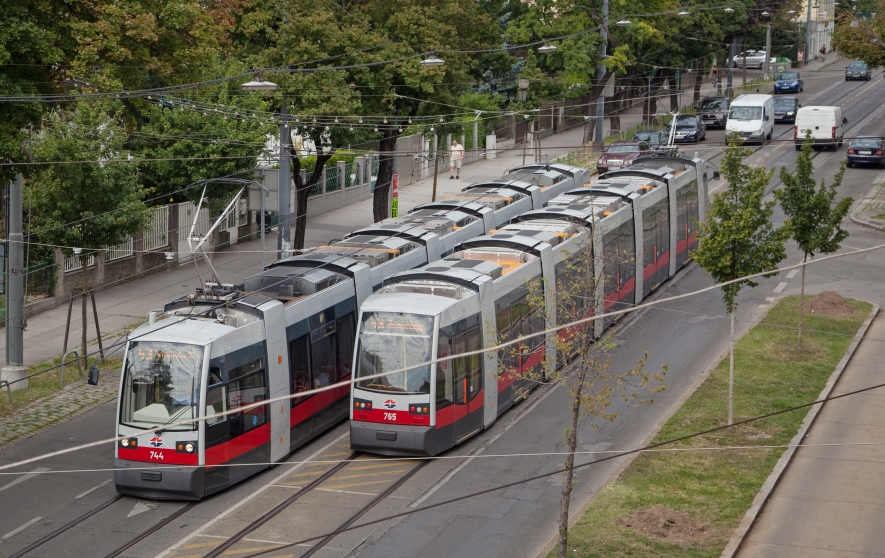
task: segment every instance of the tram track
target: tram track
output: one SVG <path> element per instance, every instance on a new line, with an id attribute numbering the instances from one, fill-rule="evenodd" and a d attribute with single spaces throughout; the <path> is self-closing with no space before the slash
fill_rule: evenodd
<path id="1" fill-rule="evenodd" d="M 309 494 L 325 493 L 337 496 L 341 493 L 366 496 L 370 494 L 322 487 L 338 480 L 346 485 L 355 477 L 376 475 L 380 473 L 363 473 L 361 469 L 385 467 L 393 470 L 380 474 L 397 474 L 385 487 L 344 519 L 331 531 L 325 526 L 319 526 L 317 532 L 326 534 L 318 541 L 307 549 L 305 545 L 299 545 L 299 551 L 303 548 L 303 552 L 295 553 L 301 558 L 313 556 L 325 547 L 343 531 L 350 527 L 377 506 L 383 502 L 415 475 L 428 463 L 424 460 L 411 462 L 408 471 L 395 471 L 404 461 L 393 458 L 378 458 L 354 451 L 350 456 L 339 462 L 262 515 L 204 555 L 203 558 L 215 558 L 233 553 L 242 554 L 256 550 L 236 546 L 241 543 L 247 544 L 256 542 L 247 538 L 291 506 Z M 286 547 L 281 541 L 277 546 L 281 549 Z M 261 550 L 274 551 L 273 546 Z"/>
<path id="2" fill-rule="evenodd" d="M 22 558 L 60 536 L 70 531 L 88 519 L 98 514 L 124 499 L 123 495 L 118 494 L 111 499 L 84 513 L 55 530 L 11 555 L 10 558 Z M 197 503 L 191 503 L 181 507 L 106 555 L 105 558 L 113 558 L 155 533 L 194 507 Z"/>

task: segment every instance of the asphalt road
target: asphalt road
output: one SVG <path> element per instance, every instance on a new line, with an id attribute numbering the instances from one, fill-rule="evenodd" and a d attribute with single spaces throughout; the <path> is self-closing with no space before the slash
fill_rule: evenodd
<path id="1" fill-rule="evenodd" d="M 554 476 L 342 535 L 316 556 L 529 556 L 543 548 L 556 530 L 561 479 Z M 668 363 L 667 390 L 656 396 L 654 404 L 637 409 L 622 403 L 614 404 L 621 417 L 613 423 L 582 424 L 579 440 L 584 451 L 622 450 L 637 446 L 727 345 L 729 326 L 719 294 L 713 291 L 682 301 L 643 311 L 619 329 L 615 369 L 631 367 L 647 350 L 649 371 Z M 560 468 L 563 457 L 554 455 L 563 450 L 562 430 L 568 414 L 566 397 L 561 389 L 538 390 L 489 429 L 423 469 L 397 492 L 391 504 L 377 507 L 363 518 L 368 521 L 401 510 L 421 507 Z M 23 467 L 25 471 L 48 469 L 48 474 L 0 479 L 0 557 L 10 556 L 78 516 L 113 499 L 111 447 L 98 447 Z M 284 488 L 271 482 L 294 465 L 280 465 L 196 506 L 157 533 L 120 555 L 135 557 L 200 555 L 253 519 L 264 501 L 273 501 Z M 147 503 L 124 497 L 27 556 L 103 556 L 181 507 L 182 503 Z M 849 121 L 848 135 L 885 135 L 881 94 L 881 71 L 872 82 L 843 82 L 840 71 L 832 71 L 806 76 L 805 93 L 799 94 L 802 104 L 841 104 Z M 837 290 L 842 294 L 883 304 L 885 291 L 879 278 L 885 256 L 877 252 L 809 267 L 807 291 Z M 114 404 L 104 405 L 0 451 L 0 464 L 112 435 Z M 739 298 L 737 330 L 744 330 L 764 309 L 768 298 L 799 292 L 799 277 L 794 275 L 764 279 L 756 289 L 744 289 Z M 791 124 L 776 124 L 775 141 L 758 149 L 749 162 L 760 165 L 791 168 L 795 161 Z M 577 510 L 618 466 L 617 460 L 578 470 L 572 510 Z M 848 168 L 840 193 L 859 199 L 866 195 L 880 169 Z M 694 264 L 654 296 L 680 295 L 712 284 Z M 347 429 L 344 423 L 291 456 L 288 461 L 299 462 L 341 440 Z M 848 248 L 864 248 L 883 242 L 881 234 L 846 222 Z M 814 161 L 821 177 L 831 180 L 845 154 L 846 146 L 835 152 L 817 152 Z M 710 131 L 708 142 L 685 148 L 718 164 L 724 132 Z M 800 261 L 799 253 L 790 245 L 788 264 Z M 286 541 L 298 540 L 299 530 L 293 528 Z"/>

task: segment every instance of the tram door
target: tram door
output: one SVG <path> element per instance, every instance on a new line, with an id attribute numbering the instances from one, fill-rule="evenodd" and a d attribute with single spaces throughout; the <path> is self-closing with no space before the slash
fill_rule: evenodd
<path id="1" fill-rule="evenodd" d="M 481 391 L 482 379 L 482 354 L 463 356 L 452 359 L 454 370 L 454 397 L 455 408 L 454 439 L 456 443 L 480 429 L 483 421 L 483 397 L 478 397 Z M 456 355 L 462 353 L 481 349 L 481 331 L 477 326 L 455 336 L 452 340 L 452 353 Z"/>

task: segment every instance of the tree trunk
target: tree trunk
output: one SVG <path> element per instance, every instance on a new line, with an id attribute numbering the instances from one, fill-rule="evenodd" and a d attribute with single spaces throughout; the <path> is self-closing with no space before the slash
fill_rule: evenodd
<path id="1" fill-rule="evenodd" d="M 675 76 L 670 76 L 668 79 L 670 86 L 670 111 L 675 112 L 679 110 L 679 103 L 677 86 L 677 80 Z"/>
<path id="2" fill-rule="evenodd" d="M 301 161 L 293 146 L 290 150 L 291 156 L 291 170 L 296 192 L 296 209 L 294 237 L 291 245 L 292 249 L 300 250 L 304 248 L 306 232 L 307 204 L 310 190 L 318 183 L 322 176 L 322 170 L 333 154 L 332 152 L 324 153 L 318 150 L 315 169 L 305 183 L 301 177 Z M 280 226 L 285 226 L 281 222 Z"/>
<path id="3" fill-rule="evenodd" d="M 729 354 L 730 360 L 729 379 L 728 400 L 728 425 L 733 425 L 733 397 L 734 375 L 734 327 L 735 319 L 734 312 L 731 312 L 730 319 L 730 329 L 731 327 L 730 338 Z"/>
<path id="4" fill-rule="evenodd" d="M 693 104 L 696 105 L 700 102 L 701 88 L 702 84 L 703 72 L 696 60 L 694 64 L 695 78 L 693 98 Z"/>
<path id="5" fill-rule="evenodd" d="M 566 458 L 563 484 L 562 488 L 561 507 L 559 522 L 559 535 L 558 558 L 566 558 L 567 554 L 570 499 L 573 483 L 573 472 L 574 460 L 577 443 L 577 428 L 580 415 L 581 399 L 580 401 L 580 391 L 573 398 L 571 409 L 571 424 L 567 439 L 568 453 Z M 580 385 L 577 389 L 580 390 Z"/>
<path id="6" fill-rule="evenodd" d="M 798 334 L 798 345 L 802 347 L 802 332 L 804 312 L 805 273 L 806 267 L 804 264 L 801 271 L 799 311 Z M 803 255 L 803 265 L 807 260 L 807 253 Z"/>
<path id="7" fill-rule="evenodd" d="M 393 156 L 396 146 L 396 141 L 399 134 L 394 129 L 388 129 L 384 131 L 384 136 L 380 142 L 380 149 L 379 168 L 373 193 L 373 217 L 376 223 L 389 217 L 389 193 L 392 180 L 393 170 Z"/>

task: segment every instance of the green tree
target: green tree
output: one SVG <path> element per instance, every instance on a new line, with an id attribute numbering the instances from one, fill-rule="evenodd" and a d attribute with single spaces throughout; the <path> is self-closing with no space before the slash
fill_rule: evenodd
<path id="1" fill-rule="evenodd" d="M 615 370 L 612 360 L 616 346 L 612 334 L 603 335 L 603 324 L 593 321 L 559 330 L 547 340 L 539 335 L 498 351 L 499 379 L 514 381 L 512 385 L 514 401 L 523 398 L 529 386 L 538 382 L 561 387 L 567 395 L 568 424 L 563 431 L 566 450 L 558 527 L 559 539 L 557 557 L 562 558 L 573 555 L 568 551 L 568 532 L 571 495 L 574 485 L 575 454 L 580 441 L 578 431 L 581 421 L 588 421 L 594 430 L 601 421 L 613 422 L 619 418 L 619 413 L 610 408 L 616 397 L 637 407 L 653 403 L 653 399 L 646 396 L 665 390 L 664 379 L 668 367 L 665 363 L 657 374 L 646 371 L 647 353 L 628 370 Z M 573 237 L 569 247 L 563 250 L 563 265 L 559 265 L 555 283 L 546 280 L 525 285 L 526 295 L 507 310 L 496 312 L 499 342 L 511 341 L 519 337 L 588 318 L 605 305 L 594 302 L 605 300 L 603 285 L 614 281 L 609 270 L 625 255 L 611 254 L 606 261 L 594 257 L 591 235 L 596 231 L 582 230 Z M 555 355 L 555 368 L 545 357 L 552 350 Z"/>
<path id="2" fill-rule="evenodd" d="M 843 11 L 836 24 L 832 40 L 832 44 L 844 58 L 861 60 L 865 62 L 872 68 L 885 66 L 885 0 L 878 0 L 873 6 L 871 2 L 863 2 L 858 5 L 858 13 L 850 11 Z M 867 4 L 867 8 L 872 10 L 865 13 L 860 13 L 863 9 L 862 4 Z"/>
<path id="3" fill-rule="evenodd" d="M 752 149 L 741 147 L 742 140 L 732 133 L 721 164 L 721 172 L 728 185 L 728 189 L 714 196 L 706 221 L 698 224 L 698 247 L 692 254 L 693 259 L 718 283 L 737 280 L 743 277 L 775 269 L 786 256 L 784 245 L 789 235 L 789 225 L 775 227 L 771 221 L 776 201 L 764 201 L 765 190 L 775 170 L 763 168 L 754 168 L 744 163 L 744 159 L 753 153 Z M 723 302 L 731 319 L 728 423 L 733 424 L 734 340 L 734 314 L 737 308 L 736 296 L 744 286 L 755 287 L 758 283 L 748 278 L 721 287 Z"/>
<path id="4" fill-rule="evenodd" d="M 82 249 L 80 259 L 83 270 L 83 292 L 89 291 L 87 267 L 89 257 L 104 258 L 104 247 L 117 245 L 141 231 L 150 218 L 150 211 L 142 201 L 147 191 L 138 183 L 136 165 L 127 161 L 128 154 L 124 147 L 127 135 L 120 118 L 119 108 L 96 102 L 83 102 L 70 111 L 55 110 L 49 114 L 44 126 L 34 139 L 34 159 L 43 163 L 31 174 L 29 183 L 34 207 L 33 227 L 41 241 L 60 246 L 65 256 L 72 256 L 74 247 Z M 86 334 L 84 326 L 82 354 L 86 355 Z"/>
<path id="5" fill-rule="evenodd" d="M 841 227 L 841 223 L 847 214 L 853 201 L 851 197 L 846 197 L 833 204 L 844 174 L 845 161 L 829 186 L 821 179 L 819 188 L 814 178 L 811 158 L 813 141 L 809 134 L 797 159 L 795 172 L 789 172 L 785 167 L 781 168 L 780 177 L 783 187 L 774 193 L 787 217 L 791 236 L 796 242 L 803 255 L 803 264 L 818 253 L 829 254 L 838 250 L 842 241 L 848 237 L 849 233 Z M 801 267 L 801 280 L 798 343 L 801 347 L 804 309 L 805 276 L 806 266 Z"/>

